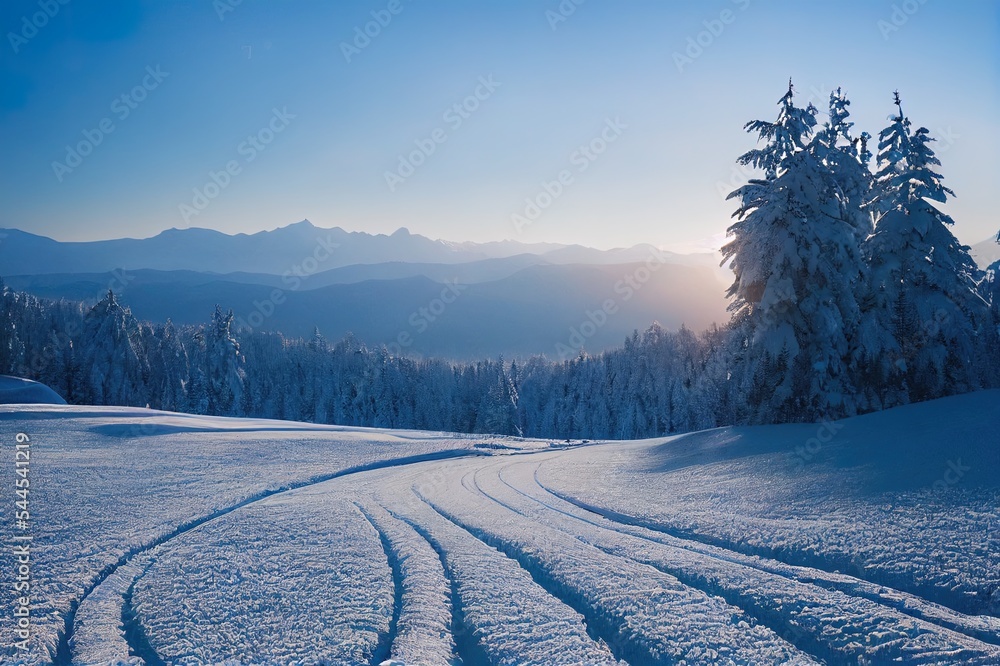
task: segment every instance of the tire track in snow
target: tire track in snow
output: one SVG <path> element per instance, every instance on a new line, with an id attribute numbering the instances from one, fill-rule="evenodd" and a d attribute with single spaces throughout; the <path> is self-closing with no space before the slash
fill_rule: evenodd
<path id="1" fill-rule="evenodd" d="M 134 578 L 123 596 L 122 617 L 122 627 L 126 641 L 129 647 L 129 653 L 142 659 L 146 666 L 166 666 L 165 662 L 160 658 L 150 643 L 147 635 L 136 610 L 132 605 L 132 601 L 136 584 L 146 573 L 152 565 L 151 561 L 136 578 Z"/>
<path id="2" fill-rule="evenodd" d="M 782 639 L 787 641 L 803 653 L 819 662 L 823 659 L 819 653 L 824 651 L 813 641 L 803 641 L 801 633 L 788 631 L 788 627 L 768 622 L 752 609 L 737 603 L 732 599 L 719 593 L 719 591 L 693 581 L 690 577 L 681 576 L 675 571 L 660 570 L 677 578 L 682 584 L 712 596 L 722 596 L 726 602 L 743 610 L 756 620 L 773 631 Z M 537 521 L 533 516 L 496 497 L 482 487 L 478 480 L 478 473 L 492 469 L 485 466 L 472 473 L 474 489 L 480 494 L 510 511 L 518 514 L 529 520 Z M 547 509 L 571 518 L 578 518 L 572 514 L 541 502 L 511 485 L 502 478 L 502 469 L 497 474 L 497 478 L 512 490 L 530 500 L 536 501 Z M 619 554 L 587 541 L 612 557 L 626 558 Z M 553 524 L 552 527 L 576 538 L 580 536 Z M 640 560 L 633 560 L 643 564 L 651 564 Z"/>
<path id="3" fill-rule="evenodd" d="M 51 661 L 57 666 L 71 666 L 74 662 L 73 639 L 76 628 L 76 615 L 79 608 L 91 595 L 120 569 L 128 564 L 136 557 L 210 522 L 221 518 L 235 511 L 274 496 L 347 476 L 369 471 L 412 465 L 423 462 L 484 456 L 483 454 L 465 449 L 451 449 L 437 452 L 377 461 L 350 467 L 332 473 L 311 478 L 305 481 L 258 493 L 232 505 L 187 522 L 151 541 L 144 545 L 134 547 L 114 562 L 104 567 L 84 590 L 80 598 L 72 603 L 66 615 L 55 653 L 50 655 Z M 141 578 L 141 573 L 131 580 L 131 584 Z M 123 596 L 120 610 L 124 612 L 125 600 Z M 119 640 L 125 641 L 125 637 L 119 636 Z"/>
<path id="4" fill-rule="evenodd" d="M 869 572 L 857 566 L 856 562 L 845 557 L 839 558 L 828 554 L 808 553 L 798 550 L 777 551 L 767 547 L 733 542 L 732 540 L 673 526 L 650 519 L 629 515 L 606 507 L 602 507 L 547 486 L 538 479 L 536 473 L 536 482 L 543 490 L 561 500 L 596 515 L 620 524 L 641 528 L 693 543 L 714 547 L 747 557 L 756 557 L 780 563 L 787 566 L 813 570 L 827 574 L 832 577 L 845 577 L 869 584 L 868 590 L 883 588 L 929 605 L 940 607 L 966 618 L 990 618 L 974 628 L 981 640 L 1000 644 L 1000 616 L 980 614 L 985 612 L 969 606 L 968 600 L 952 595 L 950 590 L 907 580 L 902 576 L 886 572 L 880 577 L 878 571 Z M 848 570 L 856 571 L 858 575 L 853 576 L 841 573 Z"/>
<path id="5" fill-rule="evenodd" d="M 403 599 L 403 578 L 397 553 L 386 534 L 373 519 L 369 512 L 356 501 L 354 505 L 366 519 L 378 536 L 390 570 L 393 584 L 393 607 L 387 634 L 379 635 L 379 640 L 372 659 L 372 666 L 378 666 L 388 659 L 397 635 L 400 616 L 402 611 Z"/>
<path id="6" fill-rule="evenodd" d="M 452 629 L 454 621 L 451 598 L 451 583 L 437 554 L 430 543 L 404 522 L 395 518 L 379 504 L 370 502 L 366 506 L 358 502 L 354 502 L 379 534 L 393 570 L 395 605 L 385 652 L 378 652 L 372 663 L 377 666 L 387 659 L 409 664 L 461 664 Z"/>
<path id="7" fill-rule="evenodd" d="M 148 557 L 140 556 L 119 569 L 80 604 L 76 619 L 76 628 L 72 645 L 75 663 L 86 664 L 107 664 L 128 662 L 131 655 L 140 654 L 150 666 L 159 663 L 155 654 L 147 658 L 138 635 L 134 630 L 132 622 L 133 618 L 129 612 L 131 595 L 135 581 L 142 577 L 152 562 Z M 124 626 L 124 635 L 117 641 L 106 641 L 106 635 L 119 633 Z"/>
<path id="8" fill-rule="evenodd" d="M 759 607 L 721 588 L 695 576 L 688 575 L 674 567 L 657 566 L 658 562 L 642 558 L 638 558 L 585 538 L 559 525 L 551 525 L 556 529 L 590 544 L 613 557 L 628 559 L 657 568 L 667 574 L 675 577 L 684 585 L 709 595 L 721 597 L 729 604 L 745 612 L 756 621 L 772 630 L 778 636 L 796 647 L 800 651 L 819 662 L 837 655 L 831 655 L 828 649 L 806 632 L 766 613 L 762 613 Z M 505 485 L 520 495 L 539 504 L 552 511 L 570 518 L 581 520 L 600 528 L 598 524 L 583 520 L 569 512 L 548 505 L 510 485 L 498 473 L 497 477 Z M 476 486 L 483 495 L 511 511 L 519 514 L 530 520 L 538 520 L 528 513 L 500 499 L 481 487 L 477 479 Z M 607 530 L 621 537 L 629 538 L 627 533 L 614 530 Z"/>
<path id="9" fill-rule="evenodd" d="M 609 646 L 617 658 L 643 664 L 671 664 L 680 660 L 687 664 L 744 663 L 732 660 L 731 655 L 752 652 L 749 663 L 813 664 L 819 663 L 765 627 L 739 623 L 740 610 L 701 590 L 683 585 L 675 578 L 649 565 L 610 555 L 574 536 L 563 533 L 562 543 L 554 545 L 549 541 L 556 531 L 533 520 L 534 530 L 497 517 L 478 520 L 523 534 L 525 541 L 511 538 L 484 526 L 471 524 L 429 498 L 417 493 L 419 497 L 442 518 L 513 560 L 552 596 L 584 616 L 589 631 Z M 475 489 L 474 470 L 453 482 L 457 488 L 484 498 Z M 603 573 L 596 578 L 586 578 L 585 565 Z M 465 500 L 458 500 L 453 492 L 443 492 L 444 497 L 467 507 Z M 487 515 L 471 507 L 471 516 Z M 516 511 L 506 510 L 523 519 Z"/>
<path id="10" fill-rule="evenodd" d="M 454 623 L 452 631 L 465 666 L 518 666 L 522 664 L 570 665 L 589 664 L 621 665 L 605 644 L 590 634 L 582 616 L 538 585 L 520 564 L 442 516 L 419 497 L 420 490 L 451 480 L 458 480 L 461 469 L 448 464 L 436 464 L 379 474 L 369 478 L 357 478 L 352 483 L 362 484 L 355 492 L 369 496 L 375 507 L 381 505 L 390 517 L 417 535 L 434 556 L 439 570 L 451 586 Z"/>
<path id="11" fill-rule="evenodd" d="M 485 651 L 475 638 L 475 631 L 467 624 L 459 586 L 454 576 L 447 574 L 449 570 L 444 548 L 423 528 L 419 524 L 392 511 L 387 509 L 392 517 L 406 524 L 425 540 L 435 553 L 439 560 L 448 580 L 452 613 L 451 631 L 454 638 L 459 659 L 464 666 L 487 666 L 491 663 Z"/>
<path id="12" fill-rule="evenodd" d="M 797 564 L 761 554 L 752 548 L 741 548 L 736 544 L 709 536 L 696 534 L 632 516 L 583 501 L 546 486 L 538 477 L 539 463 L 533 476 L 534 482 L 542 492 L 559 502 L 629 530 L 624 533 L 662 543 L 661 539 L 649 536 L 653 534 L 678 541 L 683 548 L 737 564 L 869 600 L 912 617 L 928 622 L 990 644 L 1000 646 L 1000 618 L 987 615 L 969 615 L 952 607 L 916 594 L 863 578 L 842 573 L 829 563 L 827 567 Z M 581 516 L 547 505 L 552 509 L 581 520 Z M 541 502 L 538 498 L 525 494 L 529 498 Z M 608 527 L 589 520 L 594 525 Z"/>
<path id="13" fill-rule="evenodd" d="M 591 609 L 566 593 L 558 583 L 534 567 L 527 566 L 518 554 L 498 541 L 458 521 L 450 515 L 444 512 L 424 497 L 420 495 L 420 499 L 441 516 L 479 541 L 502 552 L 518 564 L 535 582 L 556 599 L 572 608 L 582 616 L 589 635 L 607 645 L 617 660 L 629 665 L 631 655 L 626 656 L 621 649 L 614 629 L 602 618 L 594 614 Z M 464 473 L 461 480 L 461 486 L 473 494 L 479 490 L 474 477 L 479 470 Z"/>
<path id="14" fill-rule="evenodd" d="M 592 641 L 580 616 L 535 582 L 519 564 L 439 514 L 425 502 L 417 500 L 416 505 L 407 506 L 407 516 L 397 507 L 386 507 L 391 515 L 407 524 L 433 547 L 450 579 L 454 619 L 453 630 L 459 654 L 465 666 L 515 666 L 521 664 L 619 664 L 605 644 Z M 539 658 L 539 654 L 548 655 L 544 661 Z"/>
<path id="15" fill-rule="evenodd" d="M 779 604 L 768 597 L 740 591 L 739 585 L 726 584 L 728 567 L 739 573 L 741 567 L 755 571 L 754 578 L 764 577 L 762 587 L 780 589 L 795 598 L 794 590 L 808 592 L 812 588 L 824 589 L 824 595 L 841 595 L 854 599 L 851 610 L 855 615 L 869 603 L 884 610 L 875 613 L 888 622 L 894 614 L 912 617 L 940 631 L 940 636 L 932 639 L 928 650 L 943 649 L 949 643 L 970 643 L 966 658 L 986 659 L 978 663 L 990 663 L 1000 657 L 1000 651 L 992 649 L 997 635 L 981 628 L 982 618 L 958 617 L 949 609 L 922 600 L 924 607 L 913 607 L 918 601 L 911 598 L 907 607 L 904 593 L 893 591 L 859 591 L 857 586 L 882 587 L 854 579 L 856 586 L 840 580 L 824 580 L 822 572 L 766 560 L 667 535 L 643 534 L 644 528 L 606 520 L 604 524 L 580 515 L 580 509 L 601 518 L 600 514 L 565 500 L 541 484 L 537 478 L 537 471 L 543 460 L 487 466 L 480 471 L 500 468 L 495 477 L 508 489 L 546 509 L 601 530 L 618 535 L 624 539 L 640 539 L 661 548 L 687 551 L 695 558 L 708 558 L 723 563 L 721 570 L 716 567 L 716 577 L 706 576 L 699 570 L 693 575 L 678 569 L 678 558 L 659 559 L 654 555 L 639 557 L 638 561 L 654 565 L 695 587 L 724 597 L 729 602 L 742 608 L 800 647 L 828 659 L 844 658 L 843 653 L 830 652 L 832 636 L 824 633 L 819 643 L 803 628 L 791 623 Z M 504 472 L 521 465 L 534 465 L 535 471 L 532 478 L 539 490 L 556 500 L 552 504 L 518 488 L 504 478 Z M 477 481 L 482 493 L 512 510 L 534 519 L 483 489 Z M 605 546 L 598 546 L 607 553 L 620 555 L 624 545 Z M 788 581 L 777 586 L 768 584 L 766 576 Z M 555 503 L 561 503 L 578 511 L 560 509 Z M 579 535 L 560 526 L 553 526 L 570 534 Z M 624 556 L 636 559 L 635 553 L 627 552 Z M 673 566 L 665 566 L 665 562 L 674 562 Z M 851 577 L 838 575 L 843 580 Z M 745 574 L 732 580 L 740 580 Z"/>

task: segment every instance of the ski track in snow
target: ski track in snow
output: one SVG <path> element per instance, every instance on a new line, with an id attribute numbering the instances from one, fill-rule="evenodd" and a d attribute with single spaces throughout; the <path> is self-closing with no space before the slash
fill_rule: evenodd
<path id="1" fill-rule="evenodd" d="M 557 497 L 536 482 L 537 467 L 559 457 L 541 454 L 516 462 L 475 459 L 423 463 L 353 475 L 284 494 L 280 500 L 298 517 L 332 501 L 348 504 L 351 497 L 369 497 L 357 504 L 396 561 L 393 586 L 400 585 L 395 631 L 390 638 L 391 658 L 406 664 L 448 664 L 457 653 L 469 663 L 531 663 L 537 654 L 570 654 L 563 631 L 545 624 L 525 599 L 541 598 L 541 606 L 579 611 L 576 638 L 598 650 L 609 644 L 612 653 L 630 663 L 864 663 L 998 663 L 1000 649 L 976 638 L 991 634 L 974 619 L 884 587 L 869 593 L 863 581 L 783 564 L 609 520 Z M 346 654 L 323 655 L 344 663 L 366 663 L 375 646 L 352 662 Z M 524 630 L 509 632 L 519 613 L 524 614 Z M 225 655 L 201 653 L 199 659 L 221 661 Z M 274 658 L 302 660 L 305 655 L 285 654 Z M 560 663 L 581 663 L 580 657 L 570 656 Z M 598 663 L 594 653 L 582 663 Z M 550 656 L 537 663 L 555 663 Z M 455 607 L 463 614 L 456 623 Z M 165 607 L 167 617 L 178 615 Z"/>
<path id="2" fill-rule="evenodd" d="M 860 662 L 872 658 L 909 663 L 996 663 L 1000 649 L 980 642 L 1000 643 L 1000 620 L 984 617 L 969 617 L 909 595 L 845 576 L 781 563 L 683 539 L 606 519 L 555 496 L 537 482 L 536 472 L 540 463 L 499 466 L 497 473 L 474 477 L 479 491 L 516 512 L 552 523 L 608 552 L 640 561 L 675 575 L 689 585 L 720 596 L 744 609 L 793 643 L 832 663 L 845 660 Z"/>
<path id="3" fill-rule="evenodd" d="M 735 505 L 731 516 L 705 506 L 704 493 L 727 496 L 719 468 L 637 471 L 664 440 L 560 449 L 525 442 L 524 449 L 483 456 L 476 447 L 443 438 L 425 442 L 425 452 L 405 458 L 372 445 L 333 472 L 318 475 L 312 458 L 280 487 L 250 492 L 256 485 L 226 491 L 239 500 L 118 554 L 95 577 L 77 576 L 79 597 L 42 627 L 69 621 L 61 652 L 48 632 L 49 653 L 31 663 L 47 663 L 52 657 L 81 664 L 404 664 L 408 666 L 552 664 L 981 664 L 1000 664 L 1000 617 L 961 612 L 975 586 L 991 583 L 979 574 L 996 553 L 973 548 L 945 564 L 959 568 L 954 585 L 941 589 L 935 554 L 956 530 L 974 540 L 964 525 L 906 533 L 918 521 L 914 496 L 893 496 L 905 510 L 895 531 L 883 529 L 890 553 L 882 553 L 878 569 L 836 570 L 844 539 L 840 522 L 775 520 L 772 507 Z M 986 515 L 991 489 L 952 510 L 952 520 L 996 520 L 997 509 Z M 880 516 L 879 499 L 827 500 L 834 514 Z M 677 493 L 663 503 L 665 477 L 686 484 L 696 501 Z M 788 546 L 792 527 L 799 542 L 808 541 L 812 529 L 814 547 L 804 553 Z M 768 550 L 760 545 L 770 532 L 784 548 Z M 878 582 L 888 572 L 903 583 L 897 588 Z M 855 552 L 868 552 L 881 544 L 864 541 Z M 734 529 L 748 525 L 747 538 L 733 539 Z M 212 437 L 213 427 L 207 425 L 197 439 Z M 891 558 L 896 542 L 906 557 Z"/>
<path id="4" fill-rule="evenodd" d="M 392 660 L 415 664 L 422 661 L 429 664 L 447 664 L 457 659 L 457 649 L 452 631 L 453 613 L 451 583 L 434 548 L 408 524 L 394 517 L 380 505 L 369 502 L 359 506 L 380 535 L 387 550 L 395 562 L 393 579 L 397 601 L 394 630 L 389 637 L 390 656 Z"/>
<path id="5" fill-rule="evenodd" d="M 257 500 L 302 485 L 361 470 L 442 456 L 482 455 L 482 448 L 509 444 L 497 439 L 442 433 L 320 426 L 247 419 L 199 417 L 140 409 L 19 405 L 0 407 L 0 419 L 6 432 L 25 432 L 31 435 L 32 630 L 26 654 L 13 646 L 13 587 L 4 585 L 0 590 L 0 664 L 64 664 L 75 660 L 70 642 L 76 643 L 76 613 L 84 606 L 99 602 L 110 610 L 110 599 L 119 599 L 119 614 L 129 588 L 127 576 L 115 572 L 162 543 Z M 120 630 L 121 616 L 99 620 L 85 612 L 88 625 L 80 646 L 108 642 L 101 650 L 119 661 L 129 648 Z M 513 450 L 547 448 L 549 443 L 529 440 L 512 444 Z M 0 474 L 13 479 L 13 455 L 0 460 Z M 0 526 L 0 539 L 7 543 L 14 521 L 5 519 Z M 110 597 L 87 599 L 108 579 Z M 132 628 L 141 628 L 141 620 L 133 617 Z"/>

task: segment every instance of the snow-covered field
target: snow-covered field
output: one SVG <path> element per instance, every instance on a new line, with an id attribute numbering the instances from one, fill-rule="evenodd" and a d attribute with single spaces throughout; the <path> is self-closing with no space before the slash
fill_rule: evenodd
<path id="1" fill-rule="evenodd" d="M 999 664 L 1000 656 L 1000 391 L 940 400 L 831 424 L 719 429 L 666 439 L 570 446 L 560 443 L 184 416 L 143 410 L 54 406 L 0 406 L 2 478 L 13 479 L 14 436 L 21 431 L 31 439 L 32 632 L 30 655 L 14 648 L 14 593 L 9 583 L 0 592 L 0 652 L 2 663 L 292 664 L 612 664 Z M 7 545 L 15 533 L 13 483 L 3 483 L 0 536 Z M 8 547 L 2 556 L 5 582 L 16 565 Z"/>

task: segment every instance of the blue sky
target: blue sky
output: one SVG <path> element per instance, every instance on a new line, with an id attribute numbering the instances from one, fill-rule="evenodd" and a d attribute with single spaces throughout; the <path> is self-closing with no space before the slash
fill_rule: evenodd
<path id="1" fill-rule="evenodd" d="M 997 1 L 719 0 L 692 2 L 581 2 L 549 0 L 417 0 L 346 2 L 233 0 L 173 2 L 8 1 L 0 12 L 0 125 L 4 170 L 0 183 L 0 224 L 67 240 L 149 236 L 169 227 L 208 227 L 231 233 L 275 228 L 307 218 L 320 225 L 387 234 L 402 226 L 437 239 L 575 242 L 603 248 L 645 242 L 676 248 L 695 248 L 726 230 L 733 207 L 720 193 L 743 178 L 733 161 L 754 142 L 740 127 L 753 117 L 772 118 L 790 76 L 803 102 L 810 97 L 823 109 L 830 87 L 843 86 L 851 97 L 856 127 L 876 134 L 887 122 L 893 89 L 899 89 L 912 122 L 938 136 L 944 177 L 959 197 L 948 206 L 959 238 L 970 244 L 995 233 L 1000 225 L 993 196 L 1000 177 L 1000 21 Z M 530 213 L 526 199 L 549 205 L 527 224 L 515 224 L 512 215 Z M 387 25 L 368 25 L 373 38 L 355 41 L 374 13 Z M 85 155 L 76 161 L 66 150 L 83 142 Z M 420 142 L 432 154 L 408 158 Z"/>

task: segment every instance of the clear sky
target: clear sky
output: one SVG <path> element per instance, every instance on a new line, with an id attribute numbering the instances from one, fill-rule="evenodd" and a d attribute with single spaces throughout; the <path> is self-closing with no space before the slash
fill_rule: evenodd
<path id="1" fill-rule="evenodd" d="M 318 225 L 387 234 L 402 226 L 437 239 L 482 241 L 509 238 L 611 247 L 646 242 L 677 248 L 694 247 L 726 230 L 733 207 L 720 193 L 745 177 L 734 169 L 734 158 L 754 144 L 741 128 L 748 119 L 773 117 L 790 76 L 802 102 L 811 97 L 824 110 L 830 87 L 843 86 L 851 98 L 856 126 L 875 134 L 887 123 L 893 90 L 899 88 L 912 121 L 938 137 L 944 177 L 959 197 L 947 208 L 957 221 L 955 232 L 966 244 L 983 240 L 1000 227 L 995 200 L 1000 176 L 1000 4 L 995 0 L 719 0 L 679 1 L 543 0 L 187 1 L 13 0 L 0 8 L 0 147 L 0 227 L 14 227 L 64 240 L 151 236 L 168 227 L 208 227 L 231 233 L 275 228 L 307 218 Z M 549 206 L 527 224 L 515 225 L 511 215 L 528 213 L 526 197 Z M 594 153 L 578 152 L 593 141 Z"/>

